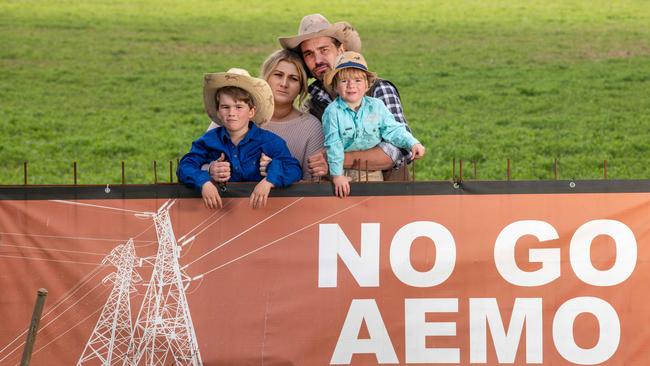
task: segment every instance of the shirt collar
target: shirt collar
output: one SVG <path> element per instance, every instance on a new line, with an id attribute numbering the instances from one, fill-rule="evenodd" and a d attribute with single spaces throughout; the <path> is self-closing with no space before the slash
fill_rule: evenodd
<path id="1" fill-rule="evenodd" d="M 240 144 L 248 141 L 249 140 L 255 140 L 259 139 L 260 130 L 253 121 L 249 121 L 248 125 L 249 129 L 245 136 L 240 142 Z M 229 133 L 225 127 L 221 126 L 215 130 L 217 130 L 217 135 L 220 141 L 225 144 L 228 143 L 232 143 Z"/>
<path id="2" fill-rule="evenodd" d="M 352 113 L 356 113 L 362 110 L 367 102 L 367 96 L 364 96 L 361 101 L 361 103 L 358 110 L 356 111 L 350 108 L 346 102 L 340 97 L 337 97 L 334 102 L 338 109 L 345 110 L 352 112 Z"/>

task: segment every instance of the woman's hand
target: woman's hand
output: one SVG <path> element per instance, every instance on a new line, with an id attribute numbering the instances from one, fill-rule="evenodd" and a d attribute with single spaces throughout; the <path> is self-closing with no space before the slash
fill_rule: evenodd
<path id="1" fill-rule="evenodd" d="M 209 166 L 209 173 L 211 178 L 215 181 L 221 183 L 226 182 L 230 179 L 231 175 L 231 169 L 230 164 L 227 160 L 226 162 L 224 153 L 222 153 L 218 160 L 212 161 Z"/>
<path id="2" fill-rule="evenodd" d="M 322 177 L 327 175 L 329 169 L 324 150 L 322 150 L 308 157 L 308 170 L 312 177 Z"/>
<path id="3" fill-rule="evenodd" d="M 415 160 L 422 158 L 425 154 L 425 148 L 422 144 L 418 143 L 419 144 L 416 144 L 411 147 L 412 159 Z"/>
<path id="4" fill-rule="evenodd" d="M 264 178 L 256 185 L 250 197 L 249 202 L 249 206 L 255 209 L 263 207 L 266 205 L 267 201 L 271 188 L 274 188 L 273 184 L 269 182 Z"/>
<path id="5" fill-rule="evenodd" d="M 221 208 L 222 206 L 222 201 L 217 188 L 211 181 L 209 181 L 203 184 L 201 192 L 205 206 L 210 209 Z"/>
<path id="6" fill-rule="evenodd" d="M 333 182 L 335 189 L 335 195 L 341 198 L 343 198 L 349 195 L 350 193 L 350 185 L 347 177 L 343 175 L 338 175 L 340 176 L 334 176 L 333 178 Z"/>
<path id="7" fill-rule="evenodd" d="M 260 175 L 266 178 L 267 174 L 267 168 L 270 163 L 271 163 L 272 159 L 268 156 L 263 153 L 262 152 L 260 159 Z"/>

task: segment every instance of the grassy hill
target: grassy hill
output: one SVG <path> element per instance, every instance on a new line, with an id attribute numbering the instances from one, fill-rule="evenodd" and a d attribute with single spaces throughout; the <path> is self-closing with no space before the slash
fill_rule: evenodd
<path id="1" fill-rule="evenodd" d="M 560 178 L 599 178 L 606 159 L 610 178 L 650 178 L 650 26 L 650 1 L 406 1 L 321 2 L 257 1 L 246 2 L 194 0 L 182 1 L 0 1 L 0 184 L 22 184 L 23 161 L 29 161 L 30 183 L 72 183 L 72 161 L 77 161 L 79 183 L 116 183 L 121 181 L 120 162 L 125 161 L 127 183 L 153 182 L 152 161 L 166 167 L 189 149 L 190 144 L 209 124 L 202 105 L 202 74 L 240 66 L 256 74 L 263 59 L 279 46 L 277 36 L 295 34 L 302 15 L 319 12 L 332 21 L 347 20 L 356 26 L 363 39 L 363 50 L 371 68 L 399 86 L 409 123 L 428 149 L 428 156 L 416 166 L 418 180 L 450 179 L 452 159 L 461 160 L 471 172 L 470 161 L 476 162 L 479 179 L 505 179 L 507 158 L 511 160 L 511 174 L 514 179 L 553 179 L 553 161 L 557 158 Z M 159 172 L 159 180 L 169 180 L 166 170 Z"/>

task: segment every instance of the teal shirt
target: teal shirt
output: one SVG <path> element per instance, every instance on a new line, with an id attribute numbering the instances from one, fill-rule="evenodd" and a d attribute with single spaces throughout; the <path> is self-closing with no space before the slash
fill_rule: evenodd
<path id="1" fill-rule="evenodd" d="M 343 169 L 344 153 L 350 151 L 369 150 L 383 140 L 403 149 L 410 150 L 412 146 L 420 142 L 406 129 L 405 124 L 397 122 L 392 114 L 381 100 L 372 97 L 364 96 L 358 111 L 352 110 L 339 96 L 326 108 L 322 118 L 325 141 L 324 144 L 327 149 L 327 157 L 331 176 L 343 175 Z"/>

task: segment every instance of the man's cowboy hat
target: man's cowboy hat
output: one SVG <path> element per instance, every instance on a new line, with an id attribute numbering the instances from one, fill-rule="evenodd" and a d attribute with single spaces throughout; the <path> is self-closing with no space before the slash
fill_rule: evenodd
<path id="1" fill-rule="evenodd" d="M 312 14 L 306 16 L 301 20 L 297 36 L 289 37 L 283 37 L 277 38 L 283 48 L 292 50 L 298 48 L 303 41 L 314 38 L 325 36 L 337 39 L 343 46 L 345 50 L 360 52 L 361 48 L 361 41 L 358 33 L 350 23 L 346 22 L 339 22 L 332 24 L 321 14 Z"/>
<path id="2" fill-rule="evenodd" d="M 331 90 L 332 86 L 332 82 L 336 74 L 340 71 L 347 68 L 355 68 L 364 71 L 368 76 L 368 83 L 370 86 L 376 77 L 376 74 L 368 70 L 367 64 L 363 55 L 357 52 L 348 51 L 343 53 L 337 58 L 335 66 L 325 74 L 323 81 L 324 85 Z"/>
<path id="3" fill-rule="evenodd" d="M 256 124 L 260 125 L 269 121 L 273 115 L 274 107 L 274 99 L 271 88 L 265 80 L 252 77 L 246 70 L 237 68 L 232 68 L 225 72 L 204 74 L 204 102 L 206 111 L 212 121 L 218 125 L 222 124 L 217 112 L 217 107 L 215 99 L 215 92 L 219 89 L 228 86 L 238 87 L 246 91 L 251 94 L 256 110 L 256 112 L 252 119 Z"/>

